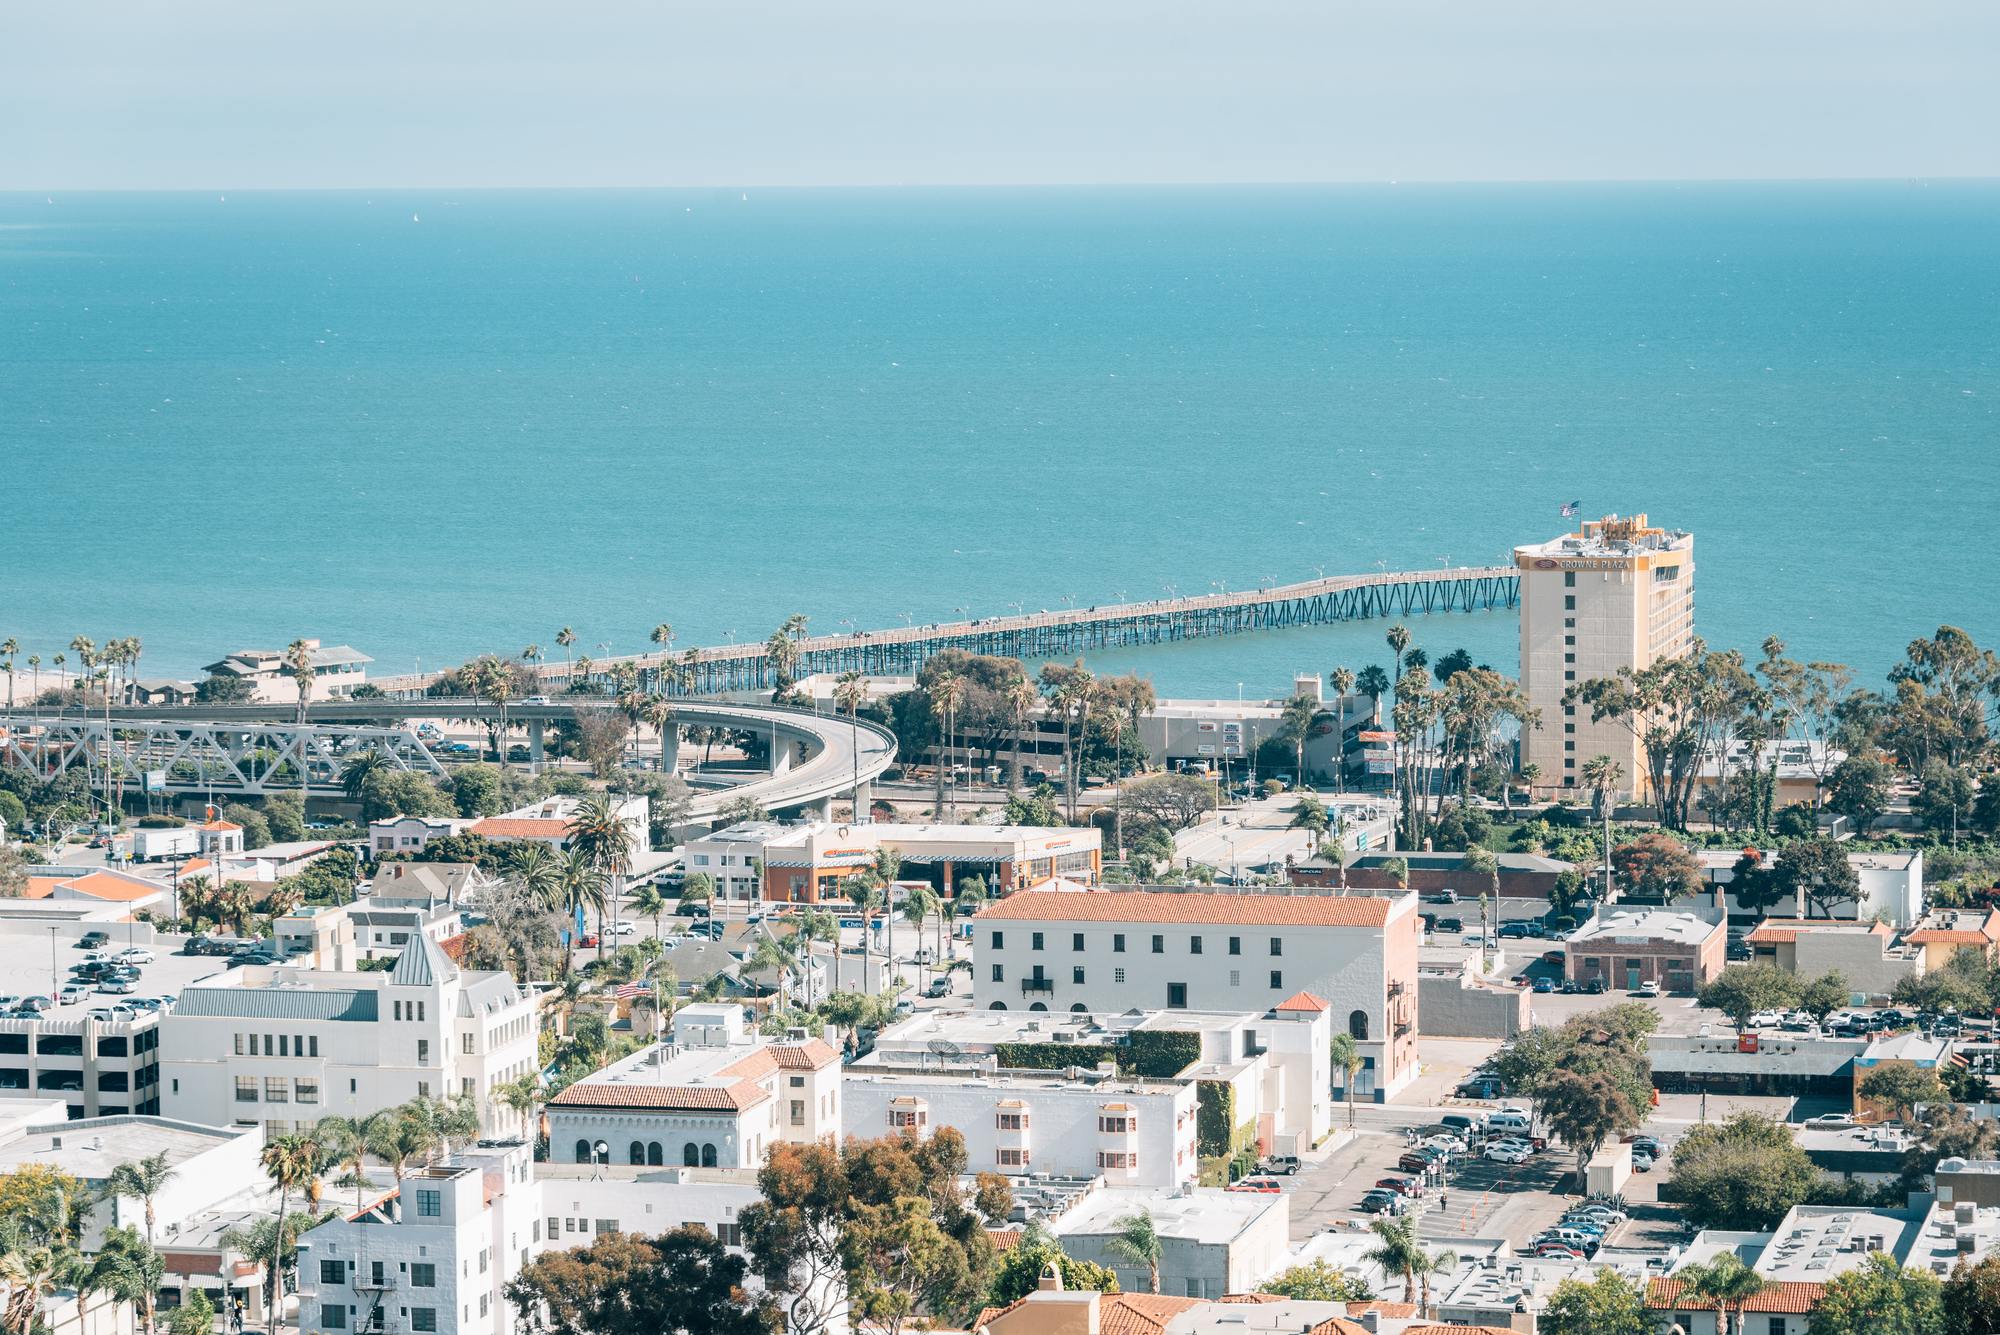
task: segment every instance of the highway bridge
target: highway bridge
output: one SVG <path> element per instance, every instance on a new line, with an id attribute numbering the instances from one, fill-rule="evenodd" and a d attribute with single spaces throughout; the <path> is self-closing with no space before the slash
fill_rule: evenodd
<path id="1" fill-rule="evenodd" d="M 929 658 L 949 649 L 1027 660 L 1062 658 L 1090 652 L 1365 618 L 1516 607 L 1519 595 L 1518 570 L 1502 566 L 1335 577 L 1247 591 L 1031 613 L 798 639 L 798 676 L 854 670 L 870 675 L 911 675 Z M 764 643 L 698 648 L 690 660 L 684 651 L 592 660 L 588 670 L 592 679 L 605 680 L 626 664 L 639 670 L 642 691 L 680 697 L 771 689 L 773 673 Z M 382 677 L 373 683 L 399 697 L 419 695 L 444 673 Z M 559 691 L 577 677 L 577 669 L 568 662 L 545 662 L 536 667 L 544 682 Z"/>
<path id="2" fill-rule="evenodd" d="M 436 747 L 398 720 L 460 720 L 486 726 L 499 723 L 503 706 L 465 697 L 395 701 L 392 719 L 370 720 L 359 703 L 311 704 L 305 724 L 296 723 L 296 706 L 260 705 L 112 708 L 108 732 L 105 715 L 22 709 L 0 714 L 0 762 L 53 777 L 80 765 L 100 790 L 119 777 L 126 792 L 142 791 L 146 772 L 163 773 L 168 792 L 213 794 L 216 798 L 299 790 L 301 773 L 311 796 L 341 795 L 347 768 L 361 753 L 377 752 L 395 769 L 448 777 Z M 677 724 L 716 726 L 770 737 L 771 773 L 723 791 L 697 793 L 690 818 L 707 819 L 742 794 L 755 795 L 770 810 L 806 806 L 828 816 L 834 798 L 853 796 L 863 812 L 871 801 L 870 784 L 895 758 L 894 734 L 872 722 L 793 708 L 712 701 L 683 701 L 674 706 Z M 504 706 L 506 724 L 526 728 L 531 764 L 541 764 L 545 728 L 593 705 L 588 698 L 577 703 Z M 664 768 L 670 773 L 678 755 L 677 727 L 663 741 Z"/>

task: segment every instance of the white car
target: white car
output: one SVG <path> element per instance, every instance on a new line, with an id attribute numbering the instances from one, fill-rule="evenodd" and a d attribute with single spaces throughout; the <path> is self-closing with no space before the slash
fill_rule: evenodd
<path id="1" fill-rule="evenodd" d="M 1488 1148 L 1500 1148 L 1519 1151 L 1532 1155 L 1534 1148 L 1532 1142 L 1515 1137 L 1507 1137 L 1489 1143 Z"/>
<path id="2" fill-rule="evenodd" d="M 1856 1123 L 1852 1115 L 1845 1113 L 1830 1113 L 1806 1119 L 1802 1125 L 1812 1129 L 1843 1129 L 1853 1127 Z"/>
<path id="3" fill-rule="evenodd" d="M 1783 1018 L 1780 1012 L 1773 1010 L 1758 1011 L 1751 1015 L 1748 1022 L 1751 1027 L 1775 1027 L 1781 1023 Z"/>
<path id="4" fill-rule="evenodd" d="M 609 929 L 611 935 L 628 935 L 635 934 L 638 930 L 636 924 L 629 920 L 620 919 L 613 922 Z"/>
<path id="5" fill-rule="evenodd" d="M 139 964 L 150 964 L 155 962 L 156 957 L 152 951 L 144 948 L 132 947 L 121 952 L 117 958 L 123 962 Z"/>
<path id="6" fill-rule="evenodd" d="M 1490 1161 L 1508 1164 L 1518 1164 L 1526 1161 L 1529 1156 L 1527 1152 L 1518 1148 L 1496 1145 L 1486 1149 L 1483 1157 Z"/>
<path id="7" fill-rule="evenodd" d="M 1647 980 L 1640 984 L 1637 994 L 1641 996 L 1658 996 L 1660 992 L 1660 984 L 1654 980 Z"/>

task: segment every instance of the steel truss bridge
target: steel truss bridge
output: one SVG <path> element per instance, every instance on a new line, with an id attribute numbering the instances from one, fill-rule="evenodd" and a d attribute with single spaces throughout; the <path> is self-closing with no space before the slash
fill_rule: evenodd
<path id="1" fill-rule="evenodd" d="M 212 794 L 219 798 L 301 790 L 316 796 L 341 795 L 348 768 L 363 753 L 377 752 L 391 769 L 448 778 L 450 771 L 413 728 L 357 723 L 369 711 L 364 701 L 309 705 L 306 723 L 272 721 L 273 713 L 293 713 L 296 706 L 244 705 L 136 709 L 113 707 L 110 718 L 25 710 L 0 714 L 0 762 L 51 778 L 81 766 L 95 788 L 142 792 L 145 771 L 165 771 L 167 792 Z M 829 814 L 833 797 L 853 795 L 865 811 L 872 781 L 895 760 L 894 734 L 868 721 L 778 706 L 689 701 L 675 706 L 676 725 L 706 725 L 770 736 L 772 773 L 723 791 L 696 794 L 690 819 L 707 818 L 741 795 L 755 794 L 770 811 L 805 805 Z M 397 719 L 462 720 L 483 727 L 500 722 L 501 705 L 459 697 L 376 703 Z M 531 762 L 540 764 L 545 727 L 575 717 L 576 704 L 506 705 L 505 723 L 528 732 Z M 677 726 L 662 741 L 663 769 L 672 770 L 679 746 Z"/>
<path id="2" fill-rule="evenodd" d="M 1062 658 L 1097 650 L 1160 644 L 1262 630 L 1310 626 L 1365 618 L 1517 607 L 1520 575 L 1512 566 L 1502 566 L 1364 576 L 1344 576 L 1258 590 L 800 639 L 796 676 L 857 671 L 870 675 L 911 675 L 929 658 L 949 649 L 1026 660 Z M 696 649 L 694 661 L 673 653 L 592 660 L 589 676 L 602 681 L 627 665 L 639 671 L 641 690 L 679 697 L 754 691 L 773 687 L 772 665 L 762 643 Z M 416 696 L 445 674 L 383 678 L 374 684 L 398 696 Z M 567 663 L 543 663 L 538 669 L 544 681 L 561 688 L 576 677 Z"/>

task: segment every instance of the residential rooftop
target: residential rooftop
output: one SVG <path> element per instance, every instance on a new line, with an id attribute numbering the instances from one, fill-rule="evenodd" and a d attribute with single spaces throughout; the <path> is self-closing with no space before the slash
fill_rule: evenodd
<path id="1" fill-rule="evenodd" d="M 1668 940 L 1697 945 L 1723 930 L 1720 910 L 1710 909 L 1699 911 L 1640 908 L 1622 908 L 1597 915 L 1570 938 L 1572 948 L 1582 942 L 1632 938 L 1643 941 Z"/>
<path id="2" fill-rule="evenodd" d="M 1061 1237 L 1118 1233 L 1118 1221 L 1145 1209 L 1151 1214 L 1159 1237 L 1212 1245 L 1228 1243 L 1269 1209 L 1289 1209 L 1285 1195 L 1248 1192 L 1230 1192 L 1216 1188 L 1193 1188 L 1177 1194 L 1151 1189 L 1105 1187 L 1090 1193 L 1049 1225 Z"/>

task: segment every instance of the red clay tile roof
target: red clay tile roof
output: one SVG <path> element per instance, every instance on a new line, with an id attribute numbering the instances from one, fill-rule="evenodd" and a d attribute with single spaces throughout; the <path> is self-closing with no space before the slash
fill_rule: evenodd
<path id="1" fill-rule="evenodd" d="M 1310 1335 L 1367 1335 L 1366 1328 L 1357 1321 L 1340 1318 L 1331 1318 L 1312 1328 Z M 1479 1329 L 1471 1327 L 1450 1327 L 1452 1331 L 1461 1332 Z M 1364 1310 L 1378 1310 L 1370 1305 L 1361 1305 Z M 1408 1305 L 1408 1311 L 1415 1312 L 1415 1305 Z M 1385 1319 L 1389 1316 L 1386 1311 L 1381 1314 Z"/>
<path id="2" fill-rule="evenodd" d="M 812 1039 L 803 1044 L 776 1045 L 772 1048 L 781 1069 L 816 1070 L 839 1061 L 840 1053 L 820 1039 Z"/>
<path id="3" fill-rule="evenodd" d="M 779 1064 L 771 1048 L 767 1046 L 758 1049 L 745 1057 L 716 1072 L 717 1077 L 733 1077 L 746 1080 L 756 1080 L 775 1071 Z"/>
<path id="4" fill-rule="evenodd" d="M 1227 924 L 1311 927 L 1315 926 L 1382 927 L 1398 901 L 1387 898 L 1295 896 L 1268 894 L 1233 895 L 1144 892 L 1066 892 L 1029 890 L 989 903 L 976 917 L 981 920 L 1027 920 L 1148 923 Z"/>
<path id="5" fill-rule="evenodd" d="M 641 1108 L 742 1111 L 770 1097 L 758 1084 L 746 1078 L 728 1085 L 680 1086 L 659 1086 L 598 1083 L 580 1083 L 569 1086 L 549 1101 L 549 1106 Z"/>
<path id="6" fill-rule="evenodd" d="M 197 827 L 203 830 L 220 832 L 233 831 L 241 831 L 244 827 L 227 821 L 218 819 Z"/>
<path id="7" fill-rule="evenodd" d="M 1378 1301 L 1350 1302 L 1346 1306 L 1351 1316 L 1358 1317 L 1370 1310 L 1378 1310 L 1384 1320 L 1403 1320 L 1414 1319 L 1418 1314 L 1418 1305 L 1409 1303 Z"/>
<path id="8" fill-rule="evenodd" d="M 570 821 L 560 819 L 518 818 L 485 818 L 469 827 L 468 832 L 488 837 L 535 839 L 564 838 L 571 831 Z"/>
<path id="9" fill-rule="evenodd" d="M 1792 943 L 1801 931 L 1852 929 L 1863 924 L 1845 920 L 1811 919 L 1766 919 L 1747 936 L 1747 941 L 1763 943 Z M 1866 925 L 1868 932 L 1875 935 L 1890 936 L 1894 934 L 1886 923 L 1874 922 Z"/>
<path id="10" fill-rule="evenodd" d="M 1994 939 L 1979 931 L 1927 929 L 1908 933 L 1904 938 L 1907 943 L 1928 944 L 1932 943 L 1980 946 L 1992 945 Z"/>
<path id="11" fill-rule="evenodd" d="M 1741 1310 L 1749 1312 L 1790 1313 L 1808 1314 L 1826 1287 L 1820 1282 L 1782 1282 L 1742 1303 Z M 1649 1281 L 1646 1304 L 1649 1309 L 1714 1310 L 1718 1304 L 1693 1301 L 1681 1302 L 1679 1297 L 1684 1281 L 1668 1278 L 1656 1278 Z M 1404 1335 L 1414 1335 L 1414 1329 Z"/>
<path id="12" fill-rule="evenodd" d="M 1100 1300 L 1100 1335 L 1159 1335 L 1173 1317 L 1201 1304 L 1204 1300 L 1176 1296 L 1143 1294 L 1118 1294 Z"/>
<path id="13" fill-rule="evenodd" d="M 986 1234 L 996 1251 L 1005 1252 L 1016 1248 L 1025 1235 L 1024 1230 L 1005 1230 L 985 1229 Z"/>
<path id="14" fill-rule="evenodd" d="M 1281 1012 L 1311 1012 L 1315 1013 L 1326 1010 L 1331 1003 L 1307 991 L 1302 991 L 1296 995 L 1278 1004 L 1275 1009 Z"/>

